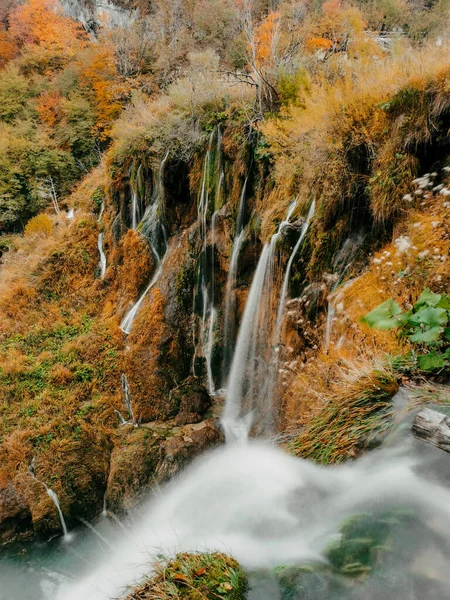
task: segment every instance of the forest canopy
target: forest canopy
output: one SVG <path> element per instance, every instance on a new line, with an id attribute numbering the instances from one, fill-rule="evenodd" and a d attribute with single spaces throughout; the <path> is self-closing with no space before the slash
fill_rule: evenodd
<path id="1" fill-rule="evenodd" d="M 74 20 L 57 0 L 7 0 L 0 9 L 0 67 L 2 74 L 0 97 L 0 232 L 21 231 L 31 217 L 51 205 L 52 193 L 62 202 L 77 181 L 97 164 L 115 135 L 119 144 L 131 125 L 130 114 L 146 113 L 144 129 L 155 112 L 160 117 L 170 111 L 181 111 L 191 124 L 166 138 L 181 148 L 180 135 L 193 139 L 207 126 L 202 107 L 219 115 L 236 97 L 250 126 L 254 127 L 268 116 L 274 117 L 293 107 L 301 110 L 313 87 L 328 85 L 365 63 L 381 63 L 406 46 L 419 48 L 426 43 L 440 46 L 448 24 L 448 1 L 396 0 L 285 0 L 191 0 L 181 3 L 170 0 L 135 0 L 132 9 L 118 6 L 122 11 L 122 22 L 112 22 L 106 13 L 93 23 Z M 114 125 L 128 106 L 128 115 L 119 127 Z"/>

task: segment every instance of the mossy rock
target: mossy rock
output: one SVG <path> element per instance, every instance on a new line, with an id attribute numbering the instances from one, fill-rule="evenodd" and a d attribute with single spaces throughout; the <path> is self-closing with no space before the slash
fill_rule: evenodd
<path id="1" fill-rule="evenodd" d="M 111 456 L 110 468 L 106 498 L 107 508 L 117 513 L 128 509 L 135 503 L 137 495 L 143 493 L 151 487 L 155 480 L 155 474 L 157 466 L 162 457 L 163 451 L 160 445 L 160 436 L 156 433 L 147 429 L 123 431 L 122 443 L 117 445 Z"/>
<path id="2" fill-rule="evenodd" d="M 175 423 L 178 425 L 183 425 L 191 423 L 198 423 L 203 419 L 206 412 L 211 406 L 212 402 L 210 397 L 205 387 L 200 383 L 196 377 L 189 377 L 179 386 L 170 393 L 171 405 L 176 412 Z"/>
<path id="3" fill-rule="evenodd" d="M 130 594 L 127 600 L 201 600 L 208 599 L 245 600 L 248 588 L 247 577 L 236 560 L 222 553 L 209 553 L 198 554 L 180 553 L 171 561 L 158 563 L 155 567 L 155 575 Z"/>

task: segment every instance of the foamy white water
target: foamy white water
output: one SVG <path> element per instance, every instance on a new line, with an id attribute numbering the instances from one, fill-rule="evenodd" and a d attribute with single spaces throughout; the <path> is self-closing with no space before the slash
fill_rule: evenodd
<path id="1" fill-rule="evenodd" d="M 149 573 L 152 555 L 162 552 L 167 555 L 180 550 L 219 550 L 231 553 L 247 569 L 324 560 L 322 550 L 335 533 L 343 519 L 356 512 L 374 508 L 410 507 L 415 510 L 417 519 L 435 529 L 434 533 L 447 539 L 450 522 L 450 495 L 448 490 L 419 478 L 413 468 L 421 461 L 393 450 L 376 452 L 351 464 L 337 467 L 322 467 L 305 460 L 293 458 L 276 447 L 257 442 L 244 445 L 227 445 L 203 457 L 163 490 L 160 499 L 149 504 L 140 516 L 135 526 L 125 532 L 120 542 L 101 564 L 79 582 L 62 585 L 56 596 L 57 600 L 104 600 L 121 597 L 127 586 L 135 584 Z"/>

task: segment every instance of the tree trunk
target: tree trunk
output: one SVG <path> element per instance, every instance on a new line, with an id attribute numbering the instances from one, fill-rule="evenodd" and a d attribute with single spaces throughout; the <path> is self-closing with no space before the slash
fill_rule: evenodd
<path id="1" fill-rule="evenodd" d="M 414 420 L 412 430 L 414 436 L 419 439 L 437 447 L 447 452 L 450 452 L 450 418 L 443 414 L 427 408 L 417 414 Z"/>

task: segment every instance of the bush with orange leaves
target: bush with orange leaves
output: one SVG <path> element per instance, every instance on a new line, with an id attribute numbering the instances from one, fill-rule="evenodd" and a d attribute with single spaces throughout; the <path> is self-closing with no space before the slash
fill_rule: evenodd
<path id="1" fill-rule="evenodd" d="M 31 58 L 41 64 L 43 68 L 52 70 L 60 66 L 76 55 L 87 44 L 87 37 L 80 24 L 65 16 L 61 4 L 56 0 L 29 0 L 26 3 L 16 8 L 10 16 L 10 26 L 9 31 L 11 38 L 15 40 L 21 48 L 25 49 Z"/>

